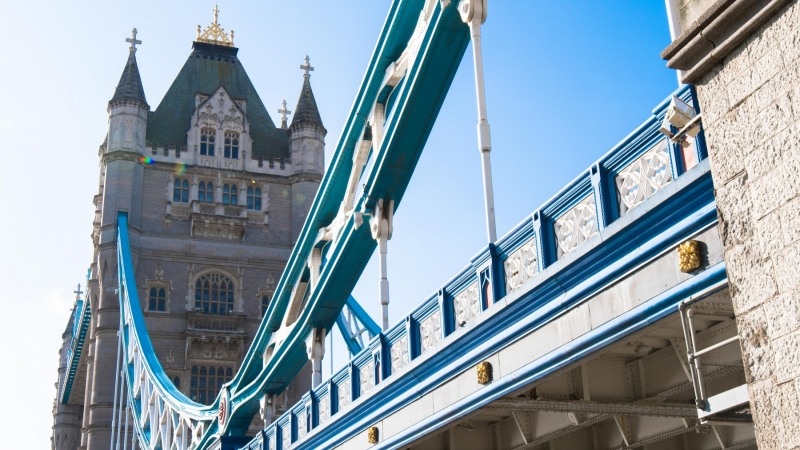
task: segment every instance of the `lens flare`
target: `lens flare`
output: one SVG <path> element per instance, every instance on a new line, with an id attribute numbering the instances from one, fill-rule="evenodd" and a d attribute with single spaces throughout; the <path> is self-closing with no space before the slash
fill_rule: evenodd
<path id="1" fill-rule="evenodd" d="M 177 163 L 175 167 L 174 173 L 179 176 L 185 174 L 186 172 L 186 164 L 182 163 Z"/>
<path id="2" fill-rule="evenodd" d="M 141 156 L 139 158 L 139 162 L 144 165 L 150 165 L 154 164 L 154 162 L 151 157 Z"/>

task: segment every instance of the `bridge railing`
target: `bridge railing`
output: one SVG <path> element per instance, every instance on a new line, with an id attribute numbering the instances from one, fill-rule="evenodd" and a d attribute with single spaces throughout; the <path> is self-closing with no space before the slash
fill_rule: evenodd
<path id="1" fill-rule="evenodd" d="M 411 312 L 399 323 L 375 337 L 341 369 L 267 426 L 248 448 L 277 448 L 274 444 L 280 441 L 284 450 L 317 428 L 335 419 L 362 396 L 381 389 L 390 381 L 405 372 L 412 361 L 420 357 L 440 350 L 440 342 L 460 329 L 468 329 L 480 321 L 480 316 L 496 302 L 515 297 L 527 282 L 547 272 L 548 276 L 580 262 L 584 252 L 578 248 L 600 243 L 602 231 L 613 222 L 632 220 L 627 214 L 707 158 L 702 134 L 679 143 L 666 138 L 659 130 L 669 105 L 669 98 L 653 109 L 651 117 L 563 189 L 504 236 L 478 253 L 469 264 Z M 685 86 L 673 94 L 698 109 L 692 90 Z"/>

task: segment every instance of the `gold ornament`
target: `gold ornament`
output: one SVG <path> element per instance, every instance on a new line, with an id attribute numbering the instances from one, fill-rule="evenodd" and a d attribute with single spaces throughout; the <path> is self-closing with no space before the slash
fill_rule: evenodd
<path id="1" fill-rule="evenodd" d="M 201 31 L 201 26 L 198 24 L 196 42 L 210 43 L 211 44 L 232 47 L 234 46 L 233 40 L 234 34 L 233 29 L 230 33 L 230 37 L 218 23 L 218 18 L 219 10 L 216 4 L 213 10 L 214 16 L 214 22 L 205 29 L 206 30 Z"/>
<path id="2" fill-rule="evenodd" d="M 374 444 L 378 443 L 379 437 L 379 431 L 377 427 L 373 426 L 374 427 L 370 427 L 367 431 L 368 443 L 373 444 Z"/>
<path id="3" fill-rule="evenodd" d="M 700 242 L 693 240 L 687 240 L 678 246 L 679 262 L 680 270 L 685 273 L 689 273 L 701 267 Z"/>
<path id="4" fill-rule="evenodd" d="M 476 366 L 477 378 L 477 382 L 483 385 L 487 384 L 492 381 L 492 376 L 493 376 L 491 363 L 485 361 L 480 363 Z"/>

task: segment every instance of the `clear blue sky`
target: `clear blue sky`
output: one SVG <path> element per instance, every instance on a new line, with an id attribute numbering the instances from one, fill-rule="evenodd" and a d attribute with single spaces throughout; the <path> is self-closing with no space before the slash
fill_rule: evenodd
<path id="1" fill-rule="evenodd" d="M 107 129 L 107 106 L 127 57 L 126 39 L 135 25 L 143 42 L 137 55 L 148 102 L 154 109 L 189 55 L 197 24 L 208 25 L 213 4 L 187 0 L 122 2 L 91 0 L 64 2 L 31 0 L 7 5 L 0 18 L 2 67 L 0 81 L 5 88 L 5 107 L 0 108 L 0 134 L 5 143 L 0 182 L 6 201 L 0 219 L 0 283 L 6 293 L 5 312 L 0 319 L 2 378 L 7 404 L 1 415 L 14 429 L 3 438 L 6 447 L 48 448 L 58 351 L 77 282 L 82 282 L 92 254 L 90 235 L 98 176 L 98 149 Z M 676 88 L 676 76 L 658 56 L 670 39 L 662 0 L 491 1 L 483 38 L 488 112 L 492 135 L 498 234 L 503 235 L 643 121 L 652 108 Z M 468 263 L 485 243 L 480 162 L 475 139 L 476 117 L 471 55 L 469 48 L 397 216 L 389 251 L 392 324 Z M 240 58 L 273 118 L 284 97 L 293 110 L 302 84 L 302 58 L 308 53 L 315 68 L 311 80 L 327 133 L 328 158 L 336 143 L 389 6 L 386 0 L 312 0 L 243 2 L 220 0 L 220 22 L 227 30 L 234 29 Z M 373 260 L 354 294 L 377 317 L 377 268 Z"/>

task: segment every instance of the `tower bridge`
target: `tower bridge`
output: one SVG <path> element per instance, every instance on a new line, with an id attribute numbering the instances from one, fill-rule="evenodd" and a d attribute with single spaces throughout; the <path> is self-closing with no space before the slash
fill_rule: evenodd
<path id="1" fill-rule="evenodd" d="M 147 218 L 122 194 L 114 208 L 104 209 L 96 232 L 106 256 L 118 263 L 93 275 L 86 299 L 77 310 L 59 400 L 66 406 L 82 395 L 77 386 L 99 375 L 97 355 L 104 354 L 115 383 L 91 412 L 95 427 L 110 424 L 81 447 L 225 449 L 577 449 L 626 448 L 745 449 L 771 442 L 759 426 L 757 403 L 751 402 L 753 333 L 738 297 L 747 283 L 731 279 L 730 229 L 739 223 L 719 212 L 714 155 L 700 90 L 684 84 L 643 117 L 642 124 L 499 239 L 494 228 L 489 123 L 483 95 L 479 29 L 486 18 L 486 1 L 394 0 L 329 167 L 321 175 L 318 156 L 294 140 L 317 142 L 324 132 L 309 83 L 311 64 L 306 57 L 304 86 L 290 127 L 284 101 L 281 129 L 271 128 L 266 139 L 288 147 L 287 158 L 242 137 L 242 154 L 248 146 L 260 156 L 233 162 L 243 170 L 262 171 L 265 189 L 276 189 L 279 168 L 292 172 L 303 193 L 318 188 L 301 227 L 293 210 L 295 245 L 282 257 L 285 264 L 256 325 L 233 300 L 234 287 L 212 290 L 222 297 L 204 298 L 196 286 L 192 314 L 205 315 L 212 304 L 221 309 L 221 326 L 242 336 L 253 331 L 235 374 L 215 379 L 217 390 L 201 390 L 193 374 L 189 394 L 154 344 L 153 320 L 146 314 L 160 305 L 160 264 L 143 292 L 144 262 L 161 242 L 147 234 Z M 474 54 L 478 114 L 477 141 L 483 160 L 488 243 L 469 262 L 397 323 L 389 325 L 385 246 L 415 167 L 452 80 L 470 43 Z M 172 179 L 167 214 L 192 234 L 247 243 L 256 229 L 279 219 L 234 200 L 203 211 L 206 201 L 182 205 L 183 188 Z M 226 119 L 246 131 L 261 102 L 243 104 L 223 81 L 202 90 L 184 112 L 200 125 L 211 119 L 213 97 L 231 113 Z M 381 301 L 384 313 L 380 320 L 368 317 L 351 294 L 375 248 L 381 253 Z M 146 106 L 135 63 L 135 33 L 126 72 L 110 107 L 113 127 L 115 114 L 137 117 Z M 127 144 L 126 134 L 111 131 L 107 146 L 114 147 L 105 170 L 146 178 L 148 165 L 130 156 L 148 147 Z M 327 380 L 321 379 L 325 337 L 338 325 L 352 354 L 350 360 Z M 234 58 L 233 35 L 222 34 L 215 12 L 213 35 L 224 42 L 196 41 L 196 59 L 211 55 Z M 169 145 L 169 130 L 147 121 L 147 134 L 165 140 L 166 147 L 152 146 L 156 164 L 176 163 L 182 151 Z M 204 127 L 198 126 L 196 164 L 218 164 Z M 111 270 L 116 271 L 115 306 L 101 300 L 111 296 L 97 286 Z M 230 336 L 195 324 L 200 342 L 230 342 Z M 86 367 L 86 335 L 93 336 L 94 372 Z M 207 189 L 194 186 L 188 196 L 196 198 Z M 240 270 L 236 289 L 247 289 Z M 235 247 L 236 252 L 249 255 L 257 250 Z M 198 391 L 216 395 L 199 402 Z M 226 130 L 224 151 L 233 149 Z M 87 333 L 89 320 L 102 325 Z M 212 180 L 210 173 L 198 172 L 199 179 Z"/>

